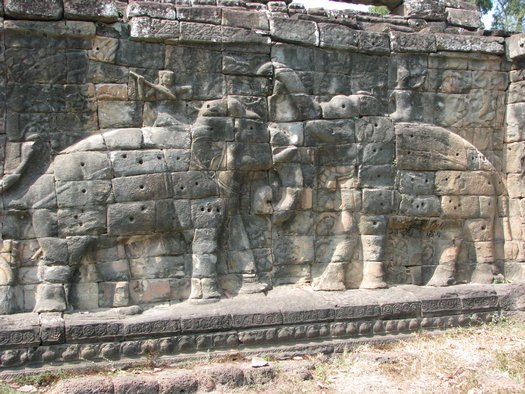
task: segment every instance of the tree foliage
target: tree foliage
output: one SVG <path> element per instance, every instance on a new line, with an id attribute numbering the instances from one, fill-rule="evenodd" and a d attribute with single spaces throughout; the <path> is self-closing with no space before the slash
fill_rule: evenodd
<path id="1" fill-rule="evenodd" d="M 492 0 L 467 0 L 471 3 L 473 3 L 477 5 L 482 15 L 484 15 L 488 13 L 492 8 L 493 7 L 493 3 Z"/>
<path id="2" fill-rule="evenodd" d="M 525 31 L 525 0 L 496 0 L 494 11 L 494 17 L 492 27 L 494 29 L 499 29 L 514 32 L 521 32 Z"/>
<path id="3" fill-rule="evenodd" d="M 390 12 L 388 8 L 384 6 L 371 6 L 368 8 L 368 12 L 382 15 L 386 15 L 390 13 Z"/>

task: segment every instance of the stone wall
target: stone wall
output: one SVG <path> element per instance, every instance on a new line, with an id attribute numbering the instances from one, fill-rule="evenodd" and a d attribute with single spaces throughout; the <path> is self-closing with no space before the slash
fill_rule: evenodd
<path id="1" fill-rule="evenodd" d="M 523 69 L 521 36 L 512 36 L 506 46 L 504 33 L 481 31 L 478 11 L 462 1 L 388 3 L 398 15 L 382 16 L 344 11 L 305 10 L 299 5 L 282 2 L 256 3 L 214 0 L 139 2 L 98 1 L 4 0 L 1 34 L 0 126 L 2 149 L 2 245 L 0 265 L 1 312 L 55 311 L 162 304 L 265 291 L 282 284 L 311 284 L 316 291 L 384 287 L 398 284 L 441 285 L 523 279 L 522 188 Z"/>

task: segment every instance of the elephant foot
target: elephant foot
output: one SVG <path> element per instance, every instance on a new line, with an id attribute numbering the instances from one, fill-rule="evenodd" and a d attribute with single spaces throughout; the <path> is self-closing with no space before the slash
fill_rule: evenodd
<path id="1" fill-rule="evenodd" d="M 215 278 L 192 278 L 191 283 L 191 288 L 190 299 L 195 300 L 206 300 L 217 301 L 220 299 L 221 295 L 218 289 L 217 282 Z"/>
<path id="2" fill-rule="evenodd" d="M 256 274 L 245 274 L 242 278 L 243 282 L 238 294 L 252 294 L 264 292 L 268 289 L 268 285 L 260 281 Z"/>
<path id="3" fill-rule="evenodd" d="M 376 289 L 387 288 L 388 286 L 384 280 L 383 267 L 382 262 L 366 261 L 363 266 L 363 279 L 360 286 L 360 289 Z"/>
<path id="4" fill-rule="evenodd" d="M 341 263 L 329 263 L 320 277 L 314 280 L 312 284 L 312 288 L 316 291 L 342 291 L 346 289 L 344 282 L 344 265 Z"/>
<path id="5" fill-rule="evenodd" d="M 454 275 L 455 273 L 455 269 L 451 267 L 441 266 L 443 265 L 438 265 L 432 277 L 427 284 L 428 286 L 441 287 L 452 285 L 455 283 L 455 279 Z"/>
<path id="6" fill-rule="evenodd" d="M 38 285 L 36 295 L 36 304 L 34 308 L 34 312 L 38 313 L 47 312 L 62 312 L 67 310 L 66 293 L 63 285 L 59 284 L 42 284 Z"/>
<path id="7" fill-rule="evenodd" d="M 485 284 L 489 284 L 493 283 L 495 277 L 492 264 L 478 264 L 475 269 L 471 277 L 471 282 L 474 283 Z"/>

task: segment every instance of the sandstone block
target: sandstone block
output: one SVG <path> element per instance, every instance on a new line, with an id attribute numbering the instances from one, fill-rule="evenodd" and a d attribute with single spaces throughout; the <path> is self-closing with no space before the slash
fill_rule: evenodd
<path id="1" fill-rule="evenodd" d="M 304 142 L 306 146 L 316 146 L 320 144 L 347 144 L 355 142 L 355 128 L 353 120 L 313 120 L 305 123 L 304 130 Z"/>
<path id="2" fill-rule="evenodd" d="M 93 181 L 56 181 L 56 187 L 57 203 L 59 208 L 79 208 L 90 207 L 100 205 L 104 205 L 112 200 L 111 191 L 111 182 L 108 180 L 97 180 Z"/>
<path id="3" fill-rule="evenodd" d="M 492 183 L 492 178 L 489 174 L 479 171 L 464 172 L 454 171 L 437 171 L 435 179 L 435 191 L 437 195 L 485 195 L 489 196 L 494 194 L 495 187 Z"/>
<path id="4" fill-rule="evenodd" d="M 139 234 L 146 234 L 155 231 L 156 224 L 155 215 L 155 205 L 153 201 L 146 201 L 146 202 L 111 204 L 108 207 L 108 233 L 114 235 Z"/>
<path id="5" fill-rule="evenodd" d="M 177 18 L 181 21 L 189 21 L 196 22 L 211 23 L 219 25 L 221 24 L 222 8 L 213 6 L 202 5 L 198 7 L 177 7 Z"/>
<path id="6" fill-rule="evenodd" d="M 359 31 L 359 49 L 365 52 L 381 54 L 385 54 L 390 53 L 390 42 L 388 34 L 382 33 L 362 31 Z"/>
<path id="7" fill-rule="evenodd" d="M 357 50 L 359 43 L 359 32 L 343 25 L 324 23 L 320 23 L 318 24 L 320 36 L 320 47 L 335 49 L 350 50 Z"/>
<path id="8" fill-rule="evenodd" d="M 243 28 L 252 29 L 269 30 L 269 24 L 268 17 L 265 13 L 261 12 L 247 12 L 243 10 L 232 9 L 224 8 L 222 12 L 222 24 L 226 26 L 242 27 Z"/>
<path id="9" fill-rule="evenodd" d="M 189 171 L 187 172 L 174 173 L 170 175 L 172 176 L 173 197 L 177 199 L 192 198 L 190 199 L 201 198 L 205 198 L 219 195 L 219 187 L 215 180 L 202 171 Z"/>
<path id="10" fill-rule="evenodd" d="M 421 195 L 429 195 L 433 194 L 434 188 L 434 172 L 404 171 L 399 171 L 399 188 L 400 192 L 404 194 Z"/>
<path id="11" fill-rule="evenodd" d="M 120 282 L 102 282 L 98 284 L 99 290 L 98 301 L 99 307 L 121 307 L 128 306 L 130 301 L 129 286 L 127 281 L 122 281 Z"/>
<path id="12" fill-rule="evenodd" d="M 104 179 L 109 179 L 111 176 L 111 165 L 105 152 L 73 152 L 71 153 L 58 155 L 55 159 L 55 178 L 60 181 Z"/>
<path id="13" fill-rule="evenodd" d="M 525 34 L 515 34 L 506 40 L 507 55 L 511 60 L 518 59 L 525 56 Z"/>
<path id="14" fill-rule="evenodd" d="M 506 142 L 514 142 L 521 141 L 525 139 L 525 129 L 523 121 L 525 118 L 525 103 L 518 103 L 514 104 L 509 104 L 507 107 L 506 120 Z"/>
<path id="15" fill-rule="evenodd" d="M 419 33 L 412 33 L 390 32 L 390 39 L 391 49 L 396 52 L 421 52 L 425 53 L 432 52 L 436 52 L 437 49 L 434 35 L 428 35 Z"/>
<path id="16" fill-rule="evenodd" d="M 116 55 L 119 45 L 119 40 L 115 38 L 100 36 L 96 36 L 94 40 L 92 49 L 87 52 L 89 59 L 101 62 L 113 63 L 116 59 Z"/>
<path id="17" fill-rule="evenodd" d="M 165 3 L 160 3 L 148 1 L 134 1 L 127 6 L 126 13 L 126 17 L 129 19 L 135 17 L 145 16 L 153 18 L 176 20 L 177 18 L 176 8 L 173 4 Z"/>
<path id="18" fill-rule="evenodd" d="M 247 119 L 235 119 L 234 128 L 235 137 L 235 141 L 242 142 L 267 143 L 269 140 L 269 134 L 267 125 L 263 122 L 255 120 Z"/>
<path id="19" fill-rule="evenodd" d="M 406 215 L 420 217 L 426 217 L 439 216 L 441 212 L 441 205 L 439 197 L 435 196 L 417 196 L 401 195 L 400 212 Z"/>
<path id="20" fill-rule="evenodd" d="M 64 10 L 63 9 L 62 1 L 58 0 L 4 0 L 4 12 L 6 16 L 17 19 L 30 19 L 53 20 L 57 20 L 61 19 Z"/>
<path id="21" fill-rule="evenodd" d="M 98 115 L 100 128 L 135 127 L 140 125 L 141 117 L 141 102 L 119 101 L 100 101 L 98 104 Z"/>
<path id="22" fill-rule="evenodd" d="M 171 193 L 168 191 L 167 178 L 165 174 L 149 174 L 147 175 L 142 175 L 117 178 L 112 179 L 113 192 L 116 202 L 139 201 L 143 201 L 157 199 L 165 199 L 171 196 Z"/>
<path id="23" fill-rule="evenodd" d="M 270 141 L 273 146 L 302 145 L 304 137 L 303 122 L 292 122 L 290 123 L 270 123 L 268 127 L 270 134 Z"/>
<path id="24" fill-rule="evenodd" d="M 391 212 L 393 208 L 393 193 L 391 190 L 379 189 L 363 189 L 363 211 L 368 214 L 383 214 Z"/>
<path id="25" fill-rule="evenodd" d="M 225 208 L 223 199 L 215 198 L 209 198 L 205 199 L 191 200 L 191 216 L 193 225 L 195 229 L 200 228 L 218 228 L 222 221 L 225 214 L 224 211 Z"/>
<path id="26" fill-rule="evenodd" d="M 64 16 L 69 19 L 98 21 L 107 23 L 116 22 L 118 19 L 118 8 L 115 0 L 64 0 Z"/>
<path id="27" fill-rule="evenodd" d="M 179 22 L 171 20 L 146 17 L 144 16 L 132 18 L 130 22 L 130 37 L 139 41 L 153 41 L 176 40 L 179 38 L 180 30 Z"/>
<path id="28" fill-rule="evenodd" d="M 180 22 L 180 40 L 186 42 L 215 42 L 219 43 L 222 42 L 222 31 L 221 27 L 216 25 L 210 24 L 187 22 Z"/>
<path id="29" fill-rule="evenodd" d="M 359 171 L 359 184 L 363 187 L 386 187 L 394 185 L 394 174 L 393 167 L 390 163 L 386 165 L 364 165 L 360 166 Z"/>
<path id="30" fill-rule="evenodd" d="M 165 149 L 164 154 L 167 167 L 169 171 L 181 172 L 188 171 L 190 162 L 190 151 L 185 149 Z"/>
<path id="31" fill-rule="evenodd" d="M 103 137 L 106 147 L 110 150 L 131 149 L 138 150 L 142 148 L 143 142 L 143 138 L 142 129 L 138 128 L 131 128 L 127 129 L 118 129 L 109 131 L 104 133 Z"/>
<path id="32" fill-rule="evenodd" d="M 319 32 L 316 23 L 312 21 L 274 17 L 270 19 L 270 35 L 277 41 L 292 42 L 299 43 L 303 45 L 319 46 Z"/>
<path id="33" fill-rule="evenodd" d="M 465 27 L 469 29 L 477 29 L 482 26 L 480 16 L 480 12 L 477 10 L 471 10 L 450 8 L 446 8 L 447 20 L 448 24 L 455 26 Z"/>
<path id="34" fill-rule="evenodd" d="M 152 174 L 165 172 L 167 167 L 161 150 L 138 150 L 136 151 L 112 151 L 109 155 L 111 163 L 115 176 L 126 176 L 144 174 Z"/>

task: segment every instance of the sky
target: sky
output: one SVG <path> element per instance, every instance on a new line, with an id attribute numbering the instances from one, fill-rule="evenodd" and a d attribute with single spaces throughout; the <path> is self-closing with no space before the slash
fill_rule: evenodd
<path id="1" fill-rule="evenodd" d="M 294 0 L 294 2 L 302 3 L 308 8 L 322 7 L 326 9 L 344 9 L 348 8 L 362 11 L 366 11 L 369 7 L 368 5 L 354 4 L 345 3 L 326 0 Z M 481 19 L 484 24 L 486 29 L 489 29 L 492 23 L 493 15 L 493 11 L 491 11 Z"/>

